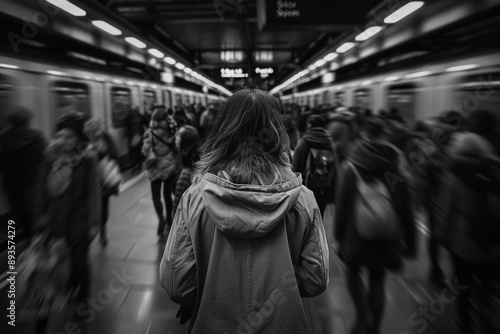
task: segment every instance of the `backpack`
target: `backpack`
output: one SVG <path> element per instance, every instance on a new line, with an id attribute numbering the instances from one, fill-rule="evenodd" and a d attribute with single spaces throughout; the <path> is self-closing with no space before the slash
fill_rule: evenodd
<path id="1" fill-rule="evenodd" d="M 354 222 L 357 230 L 362 239 L 369 241 L 396 241 L 399 237 L 399 221 L 393 205 L 389 191 L 385 184 L 381 181 L 377 179 L 369 182 L 365 182 L 360 175 L 356 167 L 350 162 L 348 162 L 356 177 L 356 186 L 357 192 L 354 202 Z"/>
<path id="2" fill-rule="evenodd" d="M 311 148 L 307 159 L 305 177 L 305 186 L 312 190 L 323 190 L 330 187 L 334 178 L 338 161 L 336 156 L 335 151 L 324 149 Z"/>

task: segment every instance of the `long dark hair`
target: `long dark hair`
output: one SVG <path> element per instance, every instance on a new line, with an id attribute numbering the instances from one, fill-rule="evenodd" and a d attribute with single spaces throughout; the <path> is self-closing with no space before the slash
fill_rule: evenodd
<path id="1" fill-rule="evenodd" d="M 286 181 L 291 172 L 289 156 L 290 148 L 289 139 L 282 121 L 280 105 L 277 99 L 267 92 L 256 89 L 242 89 L 233 94 L 221 107 L 217 114 L 212 131 L 201 148 L 201 159 L 196 165 L 196 169 L 194 181 L 199 182 L 205 173 L 212 173 L 220 176 L 231 182 L 239 184 L 268 184 Z"/>

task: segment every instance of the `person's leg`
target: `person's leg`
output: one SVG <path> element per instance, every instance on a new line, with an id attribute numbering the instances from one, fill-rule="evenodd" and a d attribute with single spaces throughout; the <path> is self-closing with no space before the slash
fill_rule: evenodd
<path id="1" fill-rule="evenodd" d="M 363 281 L 361 276 L 360 267 L 358 266 L 347 266 L 347 271 L 346 275 L 347 283 L 348 290 L 353 301 L 356 311 L 356 316 L 355 320 L 354 325 L 351 330 L 351 334 L 363 333 L 364 329 L 366 328 L 369 317 L 367 313 L 369 310 L 366 297 L 366 289 Z"/>
<path id="2" fill-rule="evenodd" d="M 379 329 L 383 314 L 385 305 L 385 270 L 382 268 L 369 268 L 369 281 L 368 302 L 371 312 L 373 316 L 373 322 L 371 325 L 371 333 L 379 333 Z"/>
<path id="3" fill-rule="evenodd" d="M 439 251 L 439 246 L 435 237 L 434 232 L 436 228 L 435 223 L 436 225 L 436 214 L 432 208 L 429 208 L 428 210 L 429 228 L 431 232 L 431 235 L 429 239 L 429 252 L 431 265 L 430 270 L 430 280 L 434 283 L 440 286 L 444 284 L 444 275 L 440 267 L 439 262 L 439 256 L 438 249 Z"/>
<path id="4" fill-rule="evenodd" d="M 172 223 L 173 213 L 173 203 L 172 196 L 175 190 L 176 181 L 177 177 L 175 176 L 171 176 L 170 178 L 165 181 L 164 180 L 163 197 L 165 202 L 166 210 L 166 219 L 165 221 L 168 229 L 169 229 Z"/>
<path id="5" fill-rule="evenodd" d="M 161 197 L 161 193 L 162 181 L 160 180 L 154 180 L 156 181 L 151 181 L 151 190 L 153 202 L 154 207 L 159 220 L 159 225 L 160 227 L 163 223 L 164 219 L 163 212 L 163 205 Z M 158 228 L 158 233 L 160 233 L 160 231 Z"/>
<path id="6" fill-rule="evenodd" d="M 108 219 L 109 213 L 109 199 L 110 197 L 106 194 L 102 194 L 101 198 L 102 200 L 101 217 L 100 236 L 100 240 L 103 245 L 106 245 L 107 243 L 106 228 L 106 224 Z"/>
<path id="7" fill-rule="evenodd" d="M 453 261 L 455 272 L 455 276 L 459 286 L 465 286 L 466 288 L 460 290 L 457 296 L 458 308 L 458 320 L 463 334 L 473 333 L 472 322 L 470 297 L 471 297 L 473 288 L 472 286 L 474 281 L 473 272 L 472 268 L 464 261 L 460 258 L 453 253 Z"/>
<path id="8" fill-rule="evenodd" d="M 88 254 L 89 242 L 87 238 L 83 237 L 77 241 L 73 247 L 75 253 L 74 257 L 75 261 L 72 263 L 73 271 L 77 276 L 80 289 L 78 296 L 80 300 L 84 300 L 88 296 L 90 288 L 90 269 L 88 261 Z"/>

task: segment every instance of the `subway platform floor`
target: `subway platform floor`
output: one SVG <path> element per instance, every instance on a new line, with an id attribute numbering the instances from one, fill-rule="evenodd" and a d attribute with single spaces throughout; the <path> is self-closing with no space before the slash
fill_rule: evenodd
<path id="1" fill-rule="evenodd" d="M 90 294 L 86 302 L 71 302 L 64 312 L 51 318 L 47 333 L 89 334 L 184 334 L 188 325 L 180 325 L 176 315 L 178 309 L 158 282 L 158 269 L 166 241 L 156 237 L 157 220 L 151 200 L 149 182 L 143 178 L 111 199 L 107 246 L 102 246 L 96 237 L 90 248 L 89 259 L 93 276 Z M 457 306 L 449 292 L 443 300 L 442 293 L 449 288 L 433 286 L 427 279 L 429 266 L 427 247 L 428 239 L 425 224 L 420 224 L 418 231 L 419 248 L 417 258 L 406 263 L 402 272 L 388 274 L 386 282 L 386 304 L 380 334 L 440 333 L 461 334 L 456 324 Z M 332 207 L 328 207 L 324 219 L 326 231 L 330 239 L 330 281 L 327 290 L 320 296 L 305 300 L 305 305 L 311 317 L 311 324 L 314 333 L 347 334 L 355 320 L 354 308 L 346 287 L 345 268 L 333 251 L 332 232 L 333 228 Z M 448 255 L 442 250 L 441 264 L 451 285 L 453 285 L 453 275 Z M 35 333 L 34 323 L 18 323 L 15 332 L 27 334 Z"/>

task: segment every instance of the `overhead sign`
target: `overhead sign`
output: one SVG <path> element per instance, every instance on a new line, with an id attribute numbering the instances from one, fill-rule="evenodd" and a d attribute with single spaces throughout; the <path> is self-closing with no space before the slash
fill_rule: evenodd
<path id="1" fill-rule="evenodd" d="M 258 0 L 257 5 L 257 16 L 260 30 L 266 27 L 277 27 L 291 25 L 300 25 L 323 26 L 336 27 L 343 29 L 357 25 L 364 24 L 366 20 L 366 14 L 381 1 L 373 0 L 316 0 L 312 3 L 311 0 Z"/>

